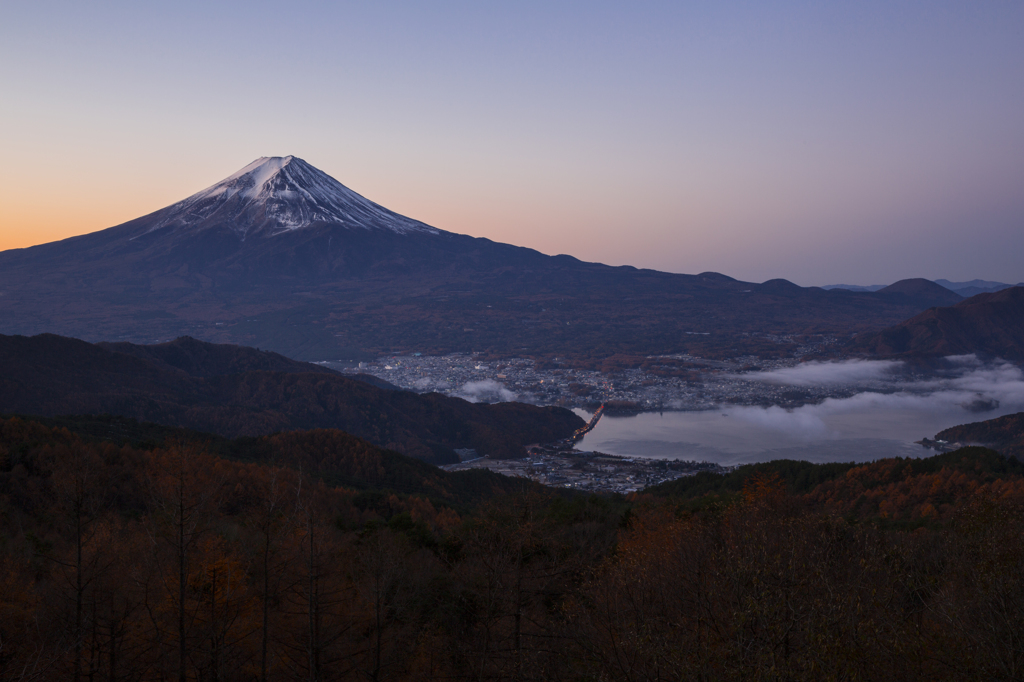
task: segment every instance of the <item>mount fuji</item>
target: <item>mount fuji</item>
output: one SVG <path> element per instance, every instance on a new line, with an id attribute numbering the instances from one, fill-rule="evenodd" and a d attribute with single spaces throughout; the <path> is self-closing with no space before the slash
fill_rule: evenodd
<path id="1" fill-rule="evenodd" d="M 186 334 L 203 340 L 263 347 L 297 359 L 317 360 L 364 357 L 381 352 L 414 351 L 433 353 L 476 350 L 507 354 L 572 354 L 603 358 L 615 353 L 652 354 L 684 351 L 779 354 L 799 341 L 778 341 L 777 335 L 850 333 L 885 328 L 946 300 L 925 286 L 902 286 L 874 293 L 799 287 L 782 279 L 750 284 L 716 273 L 686 275 L 602 265 L 441 230 L 381 207 L 296 156 L 260 158 L 214 185 L 168 207 L 109 229 L 35 247 L 0 252 L 0 334 L 56 333 L 94 341 L 158 342 Z"/>
<path id="2" fill-rule="evenodd" d="M 271 237 L 285 232 L 329 224 L 353 229 L 382 230 L 403 234 L 414 232 L 439 234 L 439 230 L 393 212 L 368 200 L 304 161 L 292 156 L 282 157 L 261 157 L 227 178 L 163 210 L 147 232 L 165 230 L 195 233 L 222 227 L 234 232 L 243 240 L 250 237 Z"/>

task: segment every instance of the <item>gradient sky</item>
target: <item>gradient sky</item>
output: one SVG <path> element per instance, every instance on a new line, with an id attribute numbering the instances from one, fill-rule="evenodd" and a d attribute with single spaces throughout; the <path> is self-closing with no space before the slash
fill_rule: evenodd
<path id="1" fill-rule="evenodd" d="M 590 260 L 690 273 L 712 270 L 755 282 L 781 276 L 803 285 L 887 283 L 907 277 L 1024 281 L 1024 1 L 886 2 L 445 2 L 35 2 L 0 4 L 0 249 L 23 247 L 109 227 L 173 203 L 225 177 L 260 156 L 296 154 L 376 202 L 437 227 Z"/>

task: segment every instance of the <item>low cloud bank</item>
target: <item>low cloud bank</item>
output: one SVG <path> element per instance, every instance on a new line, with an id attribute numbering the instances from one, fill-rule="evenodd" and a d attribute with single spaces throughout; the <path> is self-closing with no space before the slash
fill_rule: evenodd
<path id="1" fill-rule="evenodd" d="M 1024 402 L 1024 371 L 1012 363 L 1000 360 L 985 365 L 972 356 L 955 356 L 963 370 L 950 372 L 942 376 L 909 384 L 907 390 L 918 392 L 937 393 L 973 393 L 986 398 L 993 398 L 1002 402 L 1017 404 Z"/>
<path id="2" fill-rule="evenodd" d="M 451 388 L 451 384 L 444 380 L 437 380 L 427 377 L 423 377 L 413 382 L 413 388 L 419 392 L 430 392 L 428 391 L 444 392 Z"/>
<path id="3" fill-rule="evenodd" d="M 957 369 L 927 380 L 895 383 L 894 377 L 886 377 L 896 367 L 879 365 L 865 366 L 863 360 L 846 363 L 817 363 L 800 373 L 767 372 L 762 374 L 782 375 L 787 385 L 819 385 L 827 378 L 848 377 L 840 383 L 855 384 L 849 377 L 860 377 L 861 381 L 886 380 L 892 392 L 863 391 L 848 398 L 830 398 L 817 405 L 806 405 L 795 409 L 747 407 L 728 408 L 723 410 L 731 417 L 802 440 L 816 440 L 845 437 L 841 431 L 860 418 L 869 417 L 872 427 L 864 430 L 864 434 L 899 431 L 901 421 L 919 421 L 911 413 L 951 425 L 989 419 L 996 416 L 1024 410 L 1024 374 L 1020 367 L 1004 361 L 983 364 L 971 355 L 952 358 Z M 934 432 L 919 435 L 932 436 Z"/>
<path id="4" fill-rule="evenodd" d="M 502 384 L 492 379 L 479 380 L 467 382 L 451 395 L 462 398 L 471 402 L 506 402 L 515 400 L 517 396 Z"/>
<path id="5" fill-rule="evenodd" d="M 904 363 L 900 361 L 882 360 L 863 360 L 858 359 L 836 362 L 811 361 L 792 367 L 734 376 L 739 379 L 794 386 L 851 385 L 889 380 L 897 370 L 902 369 Z"/>

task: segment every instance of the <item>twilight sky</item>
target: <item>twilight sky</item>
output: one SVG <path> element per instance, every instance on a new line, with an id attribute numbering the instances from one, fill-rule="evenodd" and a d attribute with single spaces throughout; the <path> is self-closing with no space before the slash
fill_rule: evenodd
<path id="1" fill-rule="evenodd" d="M 803 285 L 888 283 L 907 277 L 1024 281 L 1024 1 L 805 2 L 450 2 L 56 2 L 37 0 L 0 6 L 0 249 L 23 247 L 109 227 L 175 202 L 229 175 L 259 156 L 294 154 L 376 202 L 440 228 L 596 261 L 690 273 L 713 270 L 754 282 L 781 276 Z"/>

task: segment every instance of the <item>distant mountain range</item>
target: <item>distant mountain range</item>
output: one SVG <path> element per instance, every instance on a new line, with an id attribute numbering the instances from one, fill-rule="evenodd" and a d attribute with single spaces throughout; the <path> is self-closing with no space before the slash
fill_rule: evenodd
<path id="1" fill-rule="evenodd" d="M 347 377 L 319 366 L 293 361 L 273 353 L 235 346 L 215 345 L 184 338 L 154 346 L 138 346 L 126 343 L 96 344 L 49 334 L 30 337 L 0 335 L 0 413 L 48 416 L 76 414 L 112 414 L 165 425 L 215 433 L 225 437 L 258 436 L 284 431 L 320 428 L 339 429 L 381 446 L 434 463 L 458 462 L 454 449 L 470 448 L 498 458 L 523 456 L 523 445 L 568 437 L 585 422 L 569 410 L 516 403 L 476 404 L 438 394 L 421 395 Z"/>
<path id="2" fill-rule="evenodd" d="M 1004 283 L 977 279 L 966 282 L 952 282 L 945 279 L 933 280 L 937 284 L 966 298 L 982 293 L 991 293 L 1016 286 L 1024 286 L 1024 282 L 1015 285 Z M 887 285 L 870 285 L 866 286 L 843 284 L 837 284 L 820 287 L 827 290 L 840 289 L 862 292 L 873 292 L 885 289 Z"/>
<path id="3" fill-rule="evenodd" d="M 1024 287 L 1017 286 L 990 293 L 983 293 L 964 300 L 952 306 L 932 308 L 906 321 L 882 331 L 859 335 L 850 346 L 850 351 L 884 357 L 932 357 L 972 353 L 980 353 L 1017 361 L 1024 360 Z"/>
<path id="4" fill-rule="evenodd" d="M 998 282 L 977 279 L 966 282 L 950 282 L 949 280 L 941 279 L 934 282 L 958 293 L 966 298 L 982 293 L 992 293 L 1016 286 L 1024 286 L 1024 282 L 1016 284 L 1017 285 Z"/>
<path id="5" fill-rule="evenodd" d="M 930 307 L 950 304 L 950 291 L 919 279 L 868 292 L 805 288 L 777 278 L 757 285 L 714 273 L 684 275 L 582 262 L 567 255 L 549 256 L 530 249 L 438 230 L 375 204 L 295 156 L 259 159 L 222 181 L 178 203 L 116 227 L 54 243 L 0 253 L 0 333 L 28 335 L 54 333 L 95 341 L 124 341 L 149 344 L 186 335 L 208 341 L 258 347 L 303 360 L 356 359 L 384 352 L 486 351 L 507 354 L 610 356 L 615 353 L 717 352 L 734 355 L 773 350 L 780 335 L 864 332 L 896 324 Z"/>
<path id="6" fill-rule="evenodd" d="M 874 292 L 886 287 L 888 285 L 867 285 L 863 286 L 859 285 L 841 284 L 835 284 L 831 285 L 825 285 L 820 288 L 827 290 L 839 289 L 843 290 L 859 292 Z"/>

